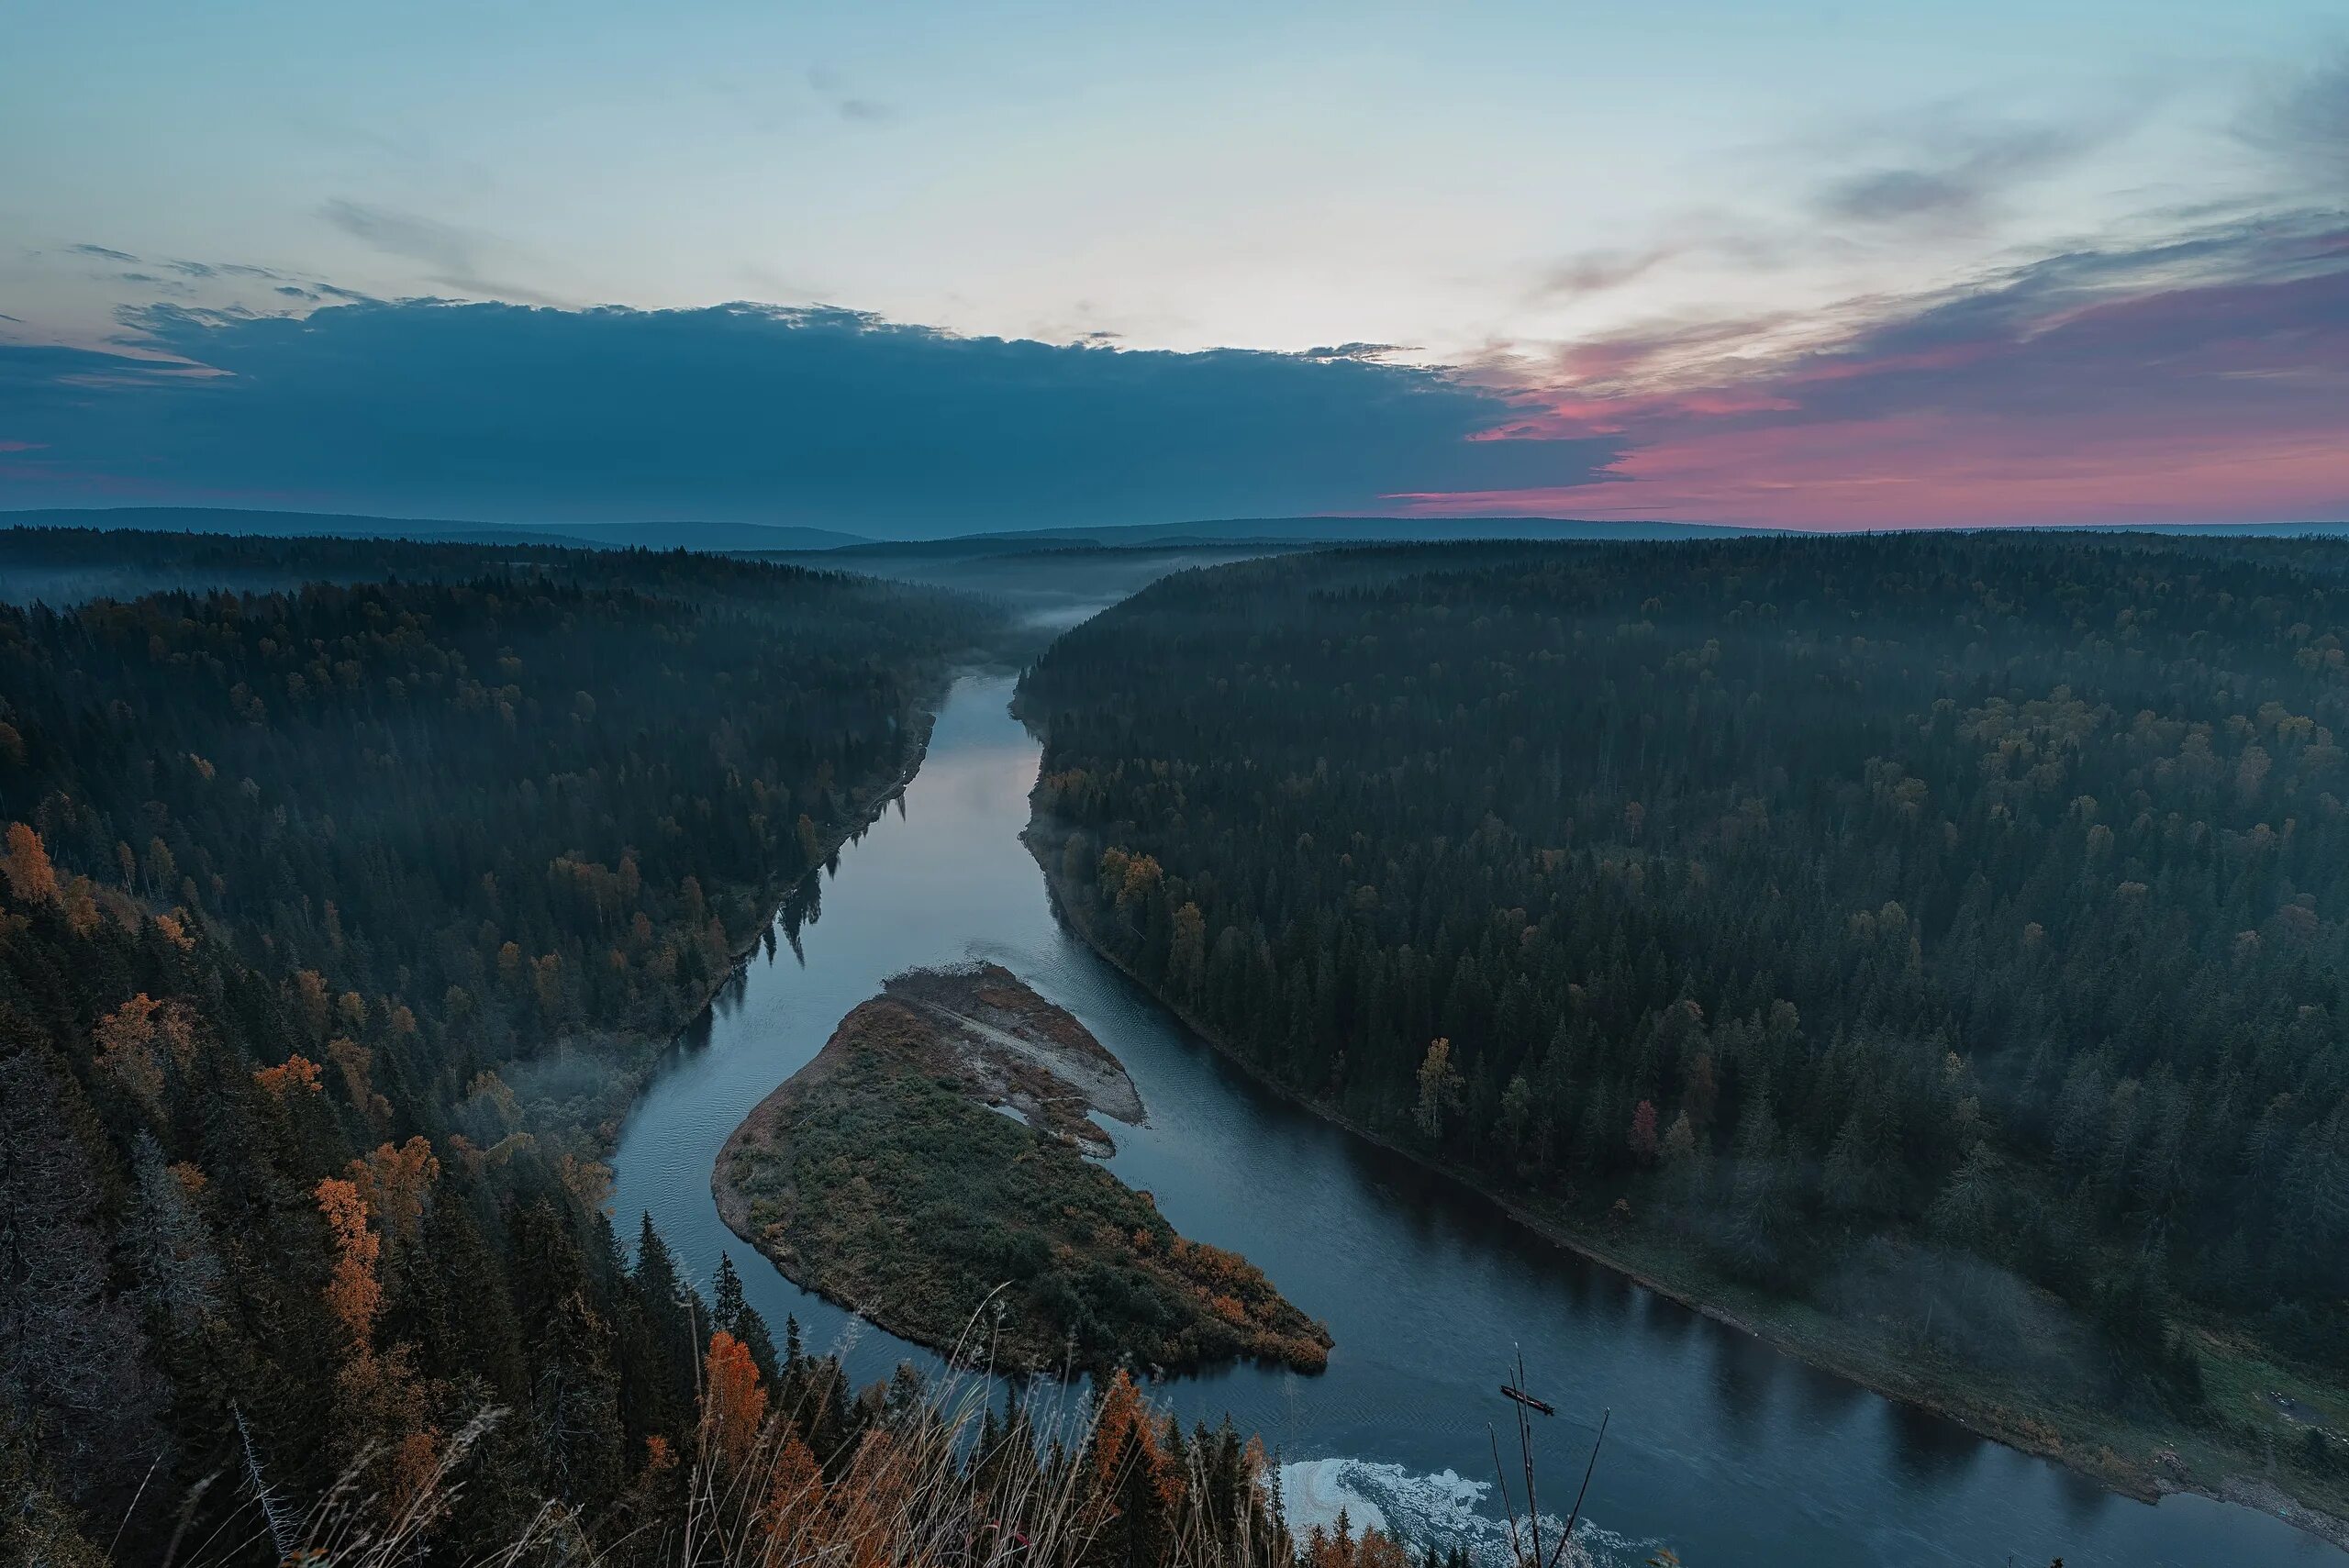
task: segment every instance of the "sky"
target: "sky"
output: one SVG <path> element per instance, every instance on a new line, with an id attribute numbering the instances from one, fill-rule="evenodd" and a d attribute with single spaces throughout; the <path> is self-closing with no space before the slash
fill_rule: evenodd
<path id="1" fill-rule="evenodd" d="M 680 517 L 798 523 L 885 534 L 1308 513 L 1679 519 L 1832 528 L 2054 522 L 2286 521 L 2349 517 L 2349 13 L 2308 0 L 1901 4 L 1017 5 L 179 5 L 14 0 L 0 83 L 0 507 L 192 504 L 546 522 Z"/>

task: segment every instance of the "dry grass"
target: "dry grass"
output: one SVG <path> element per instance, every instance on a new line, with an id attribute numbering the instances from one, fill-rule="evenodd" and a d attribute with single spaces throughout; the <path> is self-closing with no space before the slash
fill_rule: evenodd
<path id="1" fill-rule="evenodd" d="M 692 1453 L 650 1463 L 626 1495 L 595 1518 L 549 1499 L 512 1540 L 459 1560 L 434 1538 L 464 1491 L 469 1459 L 505 1413 L 490 1408 L 442 1445 L 430 1477 L 396 1507 L 360 1479 L 383 1470 L 363 1461 L 299 1518 L 264 1499 L 257 1472 L 217 1475 L 192 1495 L 183 1518 L 192 1518 L 209 1486 L 236 1485 L 241 1503 L 205 1539 L 173 1538 L 166 1568 L 207 1568 L 269 1561 L 306 1568 L 404 1568 L 425 1559 L 484 1568 L 556 1563 L 588 1568 L 659 1564 L 662 1568 L 896 1568 L 931 1564 L 967 1568 L 1069 1568 L 1097 1559 L 1096 1544 L 1114 1520 L 1120 1476 L 1101 1474 L 1093 1459 L 1097 1406 L 1061 1384 L 1056 1397 L 1029 1402 L 1022 1425 L 990 1418 L 995 1383 L 982 1372 L 951 1372 L 918 1401 L 869 1429 L 829 1466 L 818 1467 L 798 1436 L 814 1411 L 766 1410 L 751 1441 L 726 1429 L 722 1400 L 708 1397 Z M 1298 1550 L 1277 1518 L 1268 1465 L 1252 1462 L 1240 1497 L 1219 1497 L 1197 1450 L 1186 1450 L 1189 1463 L 1173 1499 L 1151 1568 L 1295 1568 Z"/>

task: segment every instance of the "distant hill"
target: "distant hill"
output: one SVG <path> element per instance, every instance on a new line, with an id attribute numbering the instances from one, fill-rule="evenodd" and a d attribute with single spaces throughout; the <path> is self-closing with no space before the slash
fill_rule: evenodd
<path id="1" fill-rule="evenodd" d="M 1696 522 L 1499 517 L 1441 517 L 1310 516 L 1305 517 L 1207 519 L 1167 524 L 1063 528 L 971 534 L 933 540 L 881 543 L 868 548 L 890 551 L 961 554 L 1002 553 L 1058 544 L 1164 548 L 1252 545 L 1316 545 L 1364 542 L 1442 542 L 1454 539 L 1650 541 L 1733 537 L 1776 537 L 1811 530 Z M 2148 534 L 2210 538 L 2349 537 L 2349 519 L 2273 523 L 2131 523 L 2009 526 L 2014 531 Z"/>
<path id="2" fill-rule="evenodd" d="M 2032 531 L 2057 533 L 2133 533 L 2205 538 L 2349 538 L 2349 520 L 2336 519 L 2276 523 L 2155 523 L 2052 525 Z"/>
<path id="3" fill-rule="evenodd" d="M 288 537 L 400 538 L 451 542 L 531 542 L 599 548 L 648 548 L 753 552 L 874 549 L 914 555 L 1008 553 L 1059 545 L 1094 545 L 1117 549 L 1356 542 L 1431 542 L 1456 539 L 1651 540 L 1718 536 L 1724 528 L 1697 523 L 1510 517 L 1298 517 L 1206 519 L 1167 523 L 980 531 L 928 539 L 887 540 L 822 528 L 722 521 L 670 520 L 525 524 L 226 507 L 157 506 L 0 511 L 0 527 L 64 527 Z"/>
<path id="4" fill-rule="evenodd" d="M 935 539 L 876 540 L 822 551 L 761 551 L 760 558 L 805 566 L 842 570 L 910 583 L 980 593 L 1011 603 L 1031 625 L 1068 626 L 1174 572 L 1250 558 L 1342 545 L 1433 543 L 1475 540 L 1649 542 L 1728 537 L 1740 530 L 1687 523 L 1516 517 L 1436 518 L 1318 517 L 1210 519 L 1158 525 L 1122 525 L 968 534 Z"/>
<path id="5" fill-rule="evenodd" d="M 1442 517 L 1316 516 L 1196 519 L 1179 522 L 976 531 L 931 539 L 887 539 L 822 528 L 734 521 L 664 520 L 527 524 L 240 508 L 158 506 L 0 510 L 0 527 L 76 528 L 274 537 L 315 536 L 491 544 L 528 543 L 596 549 L 671 549 L 798 557 L 839 551 L 841 559 L 823 564 L 894 575 L 886 562 L 1015 556 L 1052 549 L 1259 550 L 1352 543 L 1405 543 L 1473 539 L 1654 541 L 1801 532 L 1694 522 L 1503 517 Z M 2349 520 L 2288 523 L 2050 525 L 2038 531 L 2149 533 L 2222 538 L 2340 536 L 2349 532 Z"/>
<path id="6" fill-rule="evenodd" d="M 1736 531 L 1716 524 L 1507 517 L 1448 517 L 1308 516 L 1305 517 L 1206 519 L 1165 524 L 1056 528 L 963 536 L 963 543 L 985 539 L 1026 542 L 1057 541 L 1119 546 L 1220 545 L 1241 543 L 1436 542 L 1453 539 L 1654 540 L 1711 537 Z"/>
<path id="7" fill-rule="evenodd" d="M 816 569 L 843 572 L 985 595 L 1008 603 L 1031 626 L 1064 628 L 1174 572 L 1310 548 L 1307 541 L 1140 541 L 1119 544 L 1053 538 L 968 537 L 956 539 L 883 542 L 829 550 L 759 552 L 754 559 Z"/>
<path id="8" fill-rule="evenodd" d="M 871 540 L 828 550 L 757 551 L 762 558 L 944 585 L 1002 590 L 974 579 L 974 572 L 1010 582 L 1039 572 L 1056 580 L 1073 571 L 1092 573 L 1079 596 L 1088 600 L 1114 576 L 1130 592 L 1167 571 L 1257 555 L 1348 544 L 1430 543 L 1471 539 L 1652 541 L 1720 537 L 1742 530 L 1705 524 L 1517 517 L 1454 518 L 1316 517 L 1213 519 L 1177 523 L 974 533 L 933 539 Z"/>
<path id="9" fill-rule="evenodd" d="M 58 526 L 0 526 L 0 604 L 70 606 L 103 597 L 127 601 L 161 591 L 268 593 L 314 583 L 360 583 L 392 578 L 403 581 L 451 581 L 496 572 L 522 571 L 585 585 L 656 578 L 664 573 L 763 580 L 743 557 L 718 550 L 636 552 L 618 550 L 547 530 L 462 528 L 449 534 L 418 538 L 384 534 L 293 533 Z M 770 550 L 760 559 L 812 562 L 838 573 L 837 551 L 814 551 L 795 557 Z"/>
<path id="10" fill-rule="evenodd" d="M 865 536 L 818 528 L 748 523 L 696 521 L 560 525 L 560 532 L 600 548 L 653 548 L 738 552 L 781 550 L 818 550 L 854 547 L 871 542 Z M 508 528 L 508 536 L 539 537 L 540 529 L 518 526 Z"/>
<path id="11" fill-rule="evenodd" d="M 816 528 L 687 520 L 548 525 L 482 523 L 463 520 L 394 518 L 357 515 L 233 508 L 174 507 L 120 507 L 117 508 L 59 508 L 0 511 L 0 527 L 55 527 L 289 537 L 395 538 L 448 542 L 493 543 L 526 542 L 584 548 L 638 548 L 735 551 L 829 550 L 868 542 L 860 535 Z"/>

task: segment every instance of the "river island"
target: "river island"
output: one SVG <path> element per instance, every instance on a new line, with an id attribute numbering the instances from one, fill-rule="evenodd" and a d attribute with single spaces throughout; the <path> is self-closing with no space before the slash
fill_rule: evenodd
<path id="1" fill-rule="evenodd" d="M 722 1219 L 795 1282 L 853 1309 L 892 1332 L 969 1363 L 1047 1372 L 1096 1371 L 1120 1363 L 1174 1372 L 1244 1359 L 1320 1371 L 1331 1340 L 1242 1256 L 1181 1237 L 1145 1194 L 1128 1187 L 1091 1158 L 1114 1152 L 1113 1138 L 1093 1117 L 1143 1126 L 1143 1103 L 1120 1062 L 1075 1019 L 998 964 L 901 973 L 846 1016 L 819 1053 L 757 1106 L 725 1143 L 711 1181 Z"/>

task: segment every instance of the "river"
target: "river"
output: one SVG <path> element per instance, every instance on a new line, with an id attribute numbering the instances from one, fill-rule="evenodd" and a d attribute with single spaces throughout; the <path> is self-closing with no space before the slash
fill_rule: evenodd
<path id="1" fill-rule="evenodd" d="M 1336 1338 L 1327 1373 L 1312 1377 L 1251 1367 L 1176 1381 L 1157 1391 L 1189 1418 L 1230 1417 L 1279 1450 L 1292 1514 L 1326 1518 L 1341 1505 L 1416 1540 L 1490 1543 L 1497 1512 L 1487 1426 L 1510 1419 L 1495 1386 L 1519 1350 L 1531 1385 L 1560 1410 L 1539 1432 L 1549 1504 L 1570 1492 L 1602 1408 L 1613 1416 L 1586 1508 L 1601 1561 L 1638 1563 L 1666 1544 L 1693 1568 L 1820 1568 L 1833 1564 L 2043 1564 L 2060 1555 L 2071 1568 L 2349 1568 L 2349 1556 L 2255 1510 L 2185 1495 L 2149 1507 L 1803 1364 L 1542 1240 L 1479 1198 L 1276 1098 L 1217 1055 L 1056 923 L 1038 869 L 1021 842 L 1040 747 L 1008 713 L 1011 679 L 973 674 L 952 686 L 918 775 L 878 823 L 844 850 L 797 941 L 757 955 L 668 1057 L 623 1126 L 615 1159 L 615 1212 L 629 1235 L 644 1210 L 705 1284 L 726 1251 L 774 1330 L 796 1314 L 811 1349 L 840 1348 L 856 1382 L 883 1377 L 902 1359 L 933 1369 L 937 1361 L 787 1282 L 718 1220 L 708 1184 L 718 1149 L 751 1106 L 814 1055 L 840 1018 L 900 969 L 976 959 L 999 961 L 1085 1022 L 1126 1064 L 1148 1107 L 1146 1128 L 1117 1128 L 1112 1171 L 1153 1197 L 1184 1235 L 1243 1252 Z"/>

